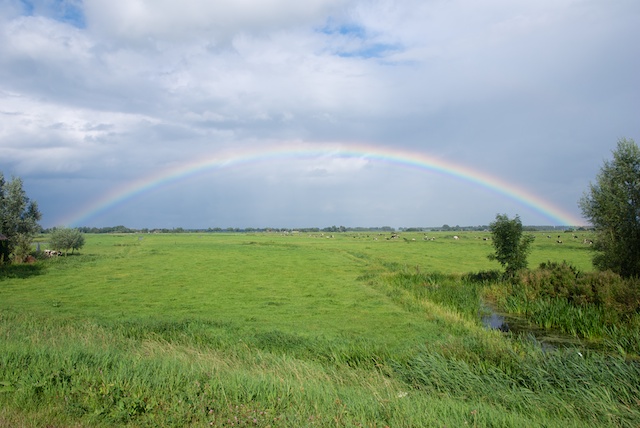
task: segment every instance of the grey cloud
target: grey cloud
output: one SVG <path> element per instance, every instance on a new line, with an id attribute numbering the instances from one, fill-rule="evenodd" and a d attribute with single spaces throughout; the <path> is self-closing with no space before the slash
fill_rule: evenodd
<path id="1" fill-rule="evenodd" d="M 249 8 L 245 2 L 140 2 L 95 0 L 62 2 L 67 12 L 55 11 L 50 0 L 41 0 L 29 12 L 15 0 L 0 6 L 0 171 L 20 174 L 42 200 L 47 226 L 72 214 L 110 191 L 146 177 L 233 150 L 238 154 L 291 142 L 360 143 L 436 156 L 516 183 L 540 195 L 574 215 L 579 215 L 576 202 L 620 136 L 640 140 L 637 116 L 640 106 L 640 83 L 634 73 L 640 64 L 638 47 L 640 6 L 631 0 L 611 3 L 575 0 L 516 3 L 504 0 L 475 3 L 459 1 L 363 1 L 319 0 L 305 3 L 271 0 Z M 189 180 L 128 201 L 91 221 L 136 226 L 267 226 L 348 224 L 423 225 L 488 223 L 497 212 L 520 213 L 525 221 L 540 223 L 552 220 L 467 182 L 423 173 L 409 174 L 371 162 L 363 164 L 329 156 L 312 162 L 275 160 L 271 168 L 258 163 L 250 168 L 222 168 L 208 179 Z M 165 211 L 154 209 L 171 200 L 179 201 Z"/>
<path id="2" fill-rule="evenodd" d="M 131 2 L 123 0 L 90 0 L 85 2 L 87 21 L 94 30 L 105 37 L 145 44 L 149 38 L 181 41 L 205 37 L 216 43 L 228 43 L 236 34 L 256 32 L 260 33 L 279 28 L 297 26 L 310 22 L 322 20 L 330 10 L 347 3 L 342 0 L 315 0 L 302 3 L 283 0 L 268 0 L 257 3 L 244 0 L 229 2 L 213 2 L 202 0 L 189 0 L 178 3 L 168 0 Z"/>

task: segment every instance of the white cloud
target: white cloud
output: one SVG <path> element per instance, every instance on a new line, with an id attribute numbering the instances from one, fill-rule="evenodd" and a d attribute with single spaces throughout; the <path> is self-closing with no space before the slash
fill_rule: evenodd
<path id="1" fill-rule="evenodd" d="M 142 116 L 123 113 L 90 110 L 62 105 L 32 98 L 14 93 L 0 92 L 0 104 L 8 107 L 12 110 L 0 111 L 0 156 L 4 163 L 11 164 L 17 174 L 51 175 L 57 173 L 77 173 L 83 176 L 98 176 L 113 163 L 119 152 L 127 153 L 127 148 L 123 147 L 122 136 L 146 123 L 153 123 L 154 119 Z"/>
<path id="2" fill-rule="evenodd" d="M 223 1 L 189 0 L 178 2 L 170 0 L 87 0 L 85 4 L 87 20 L 92 28 L 104 37 L 144 44 L 150 39 L 182 41 L 197 38 L 203 38 L 215 44 L 228 42 L 236 35 L 246 33 L 259 33 L 285 27 L 295 27 L 306 24 L 321 22 L 331 10 L 344 5 L 348 1 L 342 0 L 314 0 L 301 2 L 287 0 L 265 0 L 258 2 L 247 0 Z"/>
<path id="3" fill-rule="evenodd" d="M 617 138 L 624 135 L 640 141 L 637 117 L 640 106 L 640 85 L 635 72 L 640 64 L 640 52 L 634 41 L 639 37 L 640 5 L 628 0 L 608 4 L 587 0 L 520 2 L 493 0 L 482 2 L 444 1 L 340 0 L 237 2 L 182 1 L 66 1 L 40 0 L 28 7 L 17 1 L 3 2 L 0 8 L 0 169 L 32 177 L 84 177 L 66 184 L 70 202 L 78 195 L 126 184 L 133 179 L 228 150 L 245 151 L 287 142 L 361 142 L 433 154 L 528 185 L 575 213 L 577 200 Z M 275 195 L 293 194 L 302 205 L 306 188 L 316 190 L 323 203 L 311 204 L 319 212 L 332 213 L 330 218 L 372 218 L 365 205 L 376 206 L 377 218 L 394 217 L 417 224 L 433 206 L 417 202 L 414 176 L 393 181 L 387 176 L 398 172 L 351 160 L 329 158 L 312 162 L 277 163 L 278 168 L 245 170 L 246 178 L 262 176 Z M 383 189 L 413 202 L 408 210 L 378 203 L 373 193 Z M 229 189 L 248 189 L 240 176 L 229 173 L 223 179 Z M 440 184 L 442 191 L 426 190 L 430 197 L 446 198 L 451 184 Z M 441 203 L 445 214 L 462 218 L 461 209 Z M 278 202 L 259 211 L 276 214 L 284 200 Z M 250 192 L 257 204 L 270 201 Z M 42 193 L 53 194 L 43 183 Z M 486 210 L 497 210 L 494 200 Z M 472 210 L 480 219 L 482 208 Z M 311 215 L 311 208 L 296 212 Z M 464 220 L 441 221 L 462 224 Z"/>

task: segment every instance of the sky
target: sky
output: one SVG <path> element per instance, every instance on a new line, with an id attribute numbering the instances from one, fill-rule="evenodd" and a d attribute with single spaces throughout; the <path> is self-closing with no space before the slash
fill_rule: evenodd
<path id="1" fill-rule="evenodd" d="M 21 178 L 28 196 L 39 203 L 43 227 L 124 225 L 131 228 L 300 227 L 410 227 L 487 225 L 499 214 L 518 215 L 526 225 L 585 225 L 578 203 L 622 137 L 640 142 L 640 8 L 638 0 L 485 0 L 481 1 L 455 0 L 232 0 L 0 0 L 0 173 Z"/>

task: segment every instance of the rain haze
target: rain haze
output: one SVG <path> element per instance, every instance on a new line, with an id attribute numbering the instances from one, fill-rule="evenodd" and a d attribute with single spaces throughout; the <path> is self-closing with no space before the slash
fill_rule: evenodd
<path id="1" fill-rule="evenodd" d="M 640 139 L 640 2 L 634 0 L 443 1 L 329 0 L 292 1 L 122 0 L 1 0 L 0 5 L 0 170 L 6 178 L 21 177 L 28 196 L 39 203 L 43 226 L 125 226 L 134 228 L 283 227 L 407 227 L 453 225 L 487 225 L 500 213 L 519 215 L 525 225 L 585 224 L 577 204 L 620 138 Z"/>

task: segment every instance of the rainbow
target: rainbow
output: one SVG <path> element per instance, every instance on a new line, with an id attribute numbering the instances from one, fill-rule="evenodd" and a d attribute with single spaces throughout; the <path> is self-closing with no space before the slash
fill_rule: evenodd
<path id="1" fill-rule="evenodd" d="M 175 166 L 142 178 L 115 189 L 84 207 L 79 213 L 75 213 L 58 223 L 71 226 L 79 226 L 119 205 L 140 195 L 171 183 L 177 182 L 210 170 L 227 168 L 243 164 L 290 158 L 294 159 L 323 157 L 346 158 L 357 158 L 388 163 L 435 172 L 454 177 L 486 188 L 511 199 L 539 213 L 558 225 L 573 226 L 584 224 L 583 220 L 548 202 L 527 190 L 488 174 L 468 167 L 439 159 L 418 152 L 387 148 L 363 144 L 324 144 L 290 143 L 266 147 L 247 149 L 243 151 L 226 152 Z"/>

